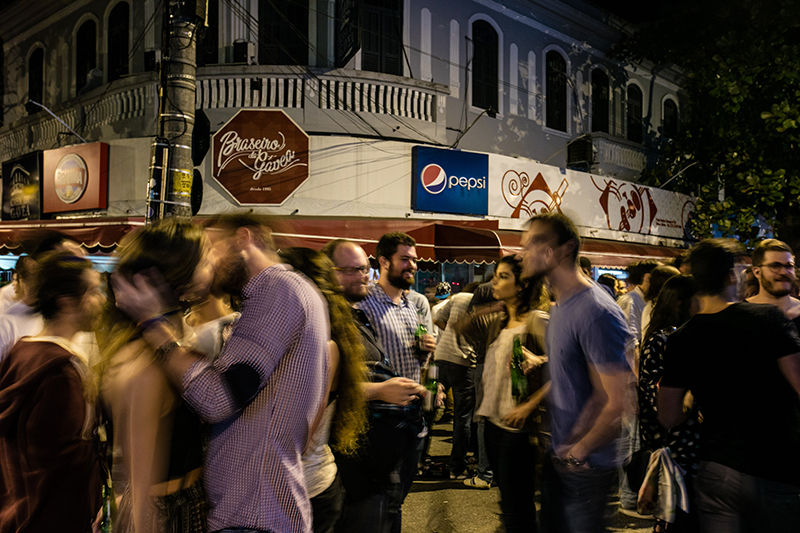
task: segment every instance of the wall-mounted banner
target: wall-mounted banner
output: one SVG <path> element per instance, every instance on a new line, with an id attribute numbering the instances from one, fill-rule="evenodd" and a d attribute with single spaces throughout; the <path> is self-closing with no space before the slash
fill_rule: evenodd
<path id="1" fill-rule="evenodd" d="M 281 205 L 309 176 L 309 137 L 292 119 L 281 110 L 248 110 L 240 111 L 218 131 L 214 134 L 212 142 L 213 176 L 240 205 Z"/>
<path id="2" fill-rule="evenodd" d="M 42 159 L 42 151 L 37 151 L 2 164 L 2 220 L 36 220 L 40 218 L 41 195 L 40 182 Z"/>
<path id="3" fill-rule="evenodd" d="M 484 215 L 488 214 L 489 189 L 488 184 L 489 156 L 485 154 L 416 146 L 412 148 L 412 209 L 444 213 Z"/>
<path id="4" fill-rule="evenodd" d="M 70 146 L 54 150 L 44 151 L 43 162 L 43 213 L 52 213 L 98 209 L 106 209 L 108 201 L 108 162 L 109 144 L 97 142 Z"/>
<path id="5" fill-rule="evenodd" d="M 542 212 L 567 211 L 577 225 L 585 227 L 683 239 L 688 237 L 688 225 L 696 200 L 688 196 L 614 178 L 573 171 L 504 156 L 489 155 L 490 194 L 489 215 L 510 218 L 525 219 Z"/>

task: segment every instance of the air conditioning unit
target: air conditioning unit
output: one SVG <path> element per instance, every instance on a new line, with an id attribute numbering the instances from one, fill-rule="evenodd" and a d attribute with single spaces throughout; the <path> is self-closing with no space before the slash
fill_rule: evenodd
<path id="1" fill-rule="evenodd" d="M 567 147 L 567 168 L 586 172 L 590 172 L 592 168 L 596 163 L 595 152 L 592 136 L 587 133 L 568 142 Z"/>
<path id="2" fill-rule="evenodd" d="M 255 43 L 242 40 L 238 40 L 233 43 L 233 63 L 256 64 L 256 45 Z"/>

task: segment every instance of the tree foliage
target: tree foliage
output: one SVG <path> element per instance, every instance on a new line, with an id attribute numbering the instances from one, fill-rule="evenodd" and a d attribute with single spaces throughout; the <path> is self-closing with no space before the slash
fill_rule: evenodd
<path id="1" fill-rule="evenodd" d="M 643 174 L 643 181 L 658 186 L 677 176 L 668 187 L 699 196 L 693 229 L 700 238 L 710 236 L 714 227 L 724 234 L 752 241 L 758 230 L 752 226 L 759 215 L 775 228 L 779 238 L 796 242 L 800 232 L 791 221 L 800 214 L 800 48 L 800 1 L 792 0 L 681 0 L 669 3 L 660 16 L 622 43 L 616 54 L 623 59 L 655 62 L 654 69 L 670 64 L 678 66 L 685 74 L 680 133 L 665 148 L 656 168 Z"/>

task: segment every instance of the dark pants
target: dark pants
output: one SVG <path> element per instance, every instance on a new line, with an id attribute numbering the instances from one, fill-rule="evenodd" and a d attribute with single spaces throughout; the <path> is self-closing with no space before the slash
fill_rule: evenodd
<path id="1" fill-rule="evenodd" d="M 502 493 L 500 503 L 505 528 L 507 533 L 533 533 L 536 529 L 536 519 L 534 495 L 535 491 L 534 487 L 536 460 L 536 447 L 530 443 L 528 434 L 524 432 L 518 433 L 508 431 L 493 424 L 487 420 L 485 429 L 486 445 L 488 456 L 494 475 L 494 480 Z"/>
<path id="2" fill-rule="evenodd" d="M 474 368 L 445 361 L 436 361 L 439 368 L 439 378 L 446 390 L 452 388 L 454 403 L 454 415 L 453 440 L 449 463 L 449 469 L 451 473 L 460 474 L 464 471 L 467 465 L 466 457 L 469 449 L 471 430 L 471 420 L 475 404 Z"/>
<path id="3" fill-rule="evenodd" d="M 617 469 L 603 470 L 594 468 L 587 470 L 576 470 L 554 462 L 552 455 L 544 459 L 542 466 L 542 487 L 541 491 L 542 505 L 541 517 L 542 533 L 601 533 L 607 531 L 614 514 L 608 504 L 610 495 L 617 479 Z"/>
<path id="4" fill-rule="evenodd" d="M 705 533 L 784 532 L 800 530 L 800 487 L 777 482 L 745 474 L 723 465 L 712 462 L 701 462 L 695 481 L 695 503 L 701 529 Z"/>
<path id="5" fill-rule="evenodd" d="M 314 533 L 333 533 L 335 525 L 341 515 L 345 497 L 345 492 L 341 482 L 341 478 L 337 471 L 335 479 L 328 488 L 310 500 L 313 512 L 313 529 Z"/>
<path id="6" fill-rule="evenodd" d="M 394 472 L 391 473 L 391 482 L 388 491 L 388 512 L 391 523 L 391 533 L 401 533 L 402 515 L 402 505 L 406 497 L 410 490 L 422 454 L 424 443 L 424 438 L 417 438 L 412 446 L 410 451 L 398 464 Z"/>

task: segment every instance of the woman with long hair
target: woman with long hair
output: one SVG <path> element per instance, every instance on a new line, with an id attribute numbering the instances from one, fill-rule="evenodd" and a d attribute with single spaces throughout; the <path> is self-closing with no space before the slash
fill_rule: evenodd
<path id="1" fill-rule="evenodd" d="M 673 428 L 666 429 L 658 422 L 657 405 L 658 384 L 663 374 L 667 340 L 670 334 L 697 313 L 699 305 L 696 295 L 697 287 L 691 276 L 675 275 L 666 281 L 658 295 L 644 339 L 641 352 L 638 388 L 639 426 L 642 450 L 653 450 L 668 447 L 674 460 L 686 471 L 685 482 L 690 490 L 692 479 L 697 470 L 698 463 L 697 452 L 699 440 L 699 413 L 689 392 L 684 401 L 684 408 L 692 412 L 688 420 Z M 670 524 L 669 531 L 696 531 L 696 526 L 692 518 L 686 516 L 680 512 L 674 523 Z M 654 531 L 664 531 L 666 524 L 657 521 Z"/>
<path id="2" fill-rule="evenodd" d="M 112 295 L 103 335 L 98 338 L 101 346 L 100 381 L 101 397 L 112 418 L 115 443 L 121 447 L 128 483 L 114 527 L 115 533 L 146 532 L 194 533 L 206 531 L 206 507 L 201 477 L 202 455 L 202 429 L 200 420 L 181 399 L 180 395 L 170 384 L 160 365 L 154 362 L 152 350 L 142 338 L 140 326 L 117 309 Z M 191 303 L 205 295 L 211 283 L 213 271 L 207 257 L 207 242 L 202 228 L 191 223 L 169 220 L 141 228 L 125 237 L 117 250 L 118 264 L 114 275 L 130 280 L 137 274 L 160 280 L 165 300 L 171 303 L 171 311 L 165 315 L 187 344 L 192 344 L 192 331 L 184 322 L 184 311 Z"/>
<path id="3" fill-rule="evenodd" d="M 315 533 L 331 533 L 342 511 L 344 494 L 331 448 L 344 455 L 353 454 L 366 428 L 367 419 L 366 403 L 362 393 L 361 385 L 365 380 L 364 355 L 360 335 L 353 321 L 351 308 L 340 291 L 333 264 L 327 256 L 312 249 L 296 247 L 281 251 L 281 259 L 306 276 L 319 288 L 328 305 L 331 338 L 328 344 L 328 378 L 325 402 L 320 408 L 308 446 L 302 457 L 307 490 L 312 503 Z"/>
<path id="4" fill-rule="evenodd" d="M 482 390 L 478 392 L 475 415 L 484 417 L 486 424 L 485 434 L 487 454 L 501 493 L 501 506 L 505 528 L 509 532 L 531 532 L 536 530 L 534 495 L 534 484 L 537 450 L 528 437 L 534 429 L 527 422 L 536 422 L 534 414 L 550 386 L 543 378 L 545 332 L 549 318 L 549 301 L 542 277 L 522 279 L 522 262 L 514 256 L 505 256 L 499 262 L 492 280 L 492 290 L 497 302 L 487 305 L 459 321 L 455 328 L 472 339 L 485 341 L 487 347 L 482 382 Z M 516 403 L 512 393 L 511 362 L 516 336 L 525 348 L 528 375 L 529 396 Z"/>

